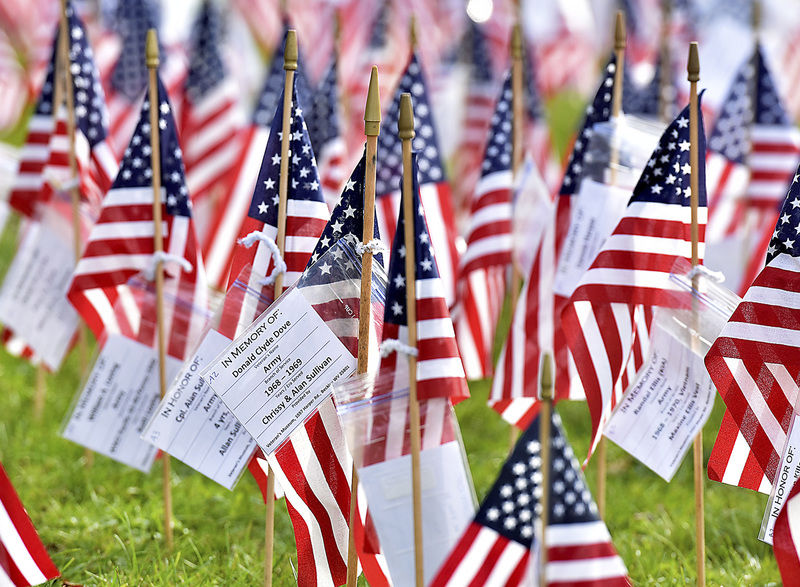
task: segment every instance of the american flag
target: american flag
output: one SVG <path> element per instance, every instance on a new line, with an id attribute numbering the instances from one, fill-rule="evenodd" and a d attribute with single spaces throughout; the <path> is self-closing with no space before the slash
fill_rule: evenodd
<path id="1" fill-rule="evenodd" d="M 350 476 L 352 462 L 333 402 L 329 398 L 305 424 L 292 433 L 289 441 L 277 451 L 270 462 L 278 480 L 285 491 L 288 509 L 295 529 L 300 585 L 342 584 L 346 577 L 348 525 L 350 506 Z M 342 281 L 342 273 L 334 264 L 348 265 L 352 263 L 339 248 L 330 248 L 341 239 L 350 243 L 360 240 L 363 227 L 364 187 L 366 162 L 363 156 L 346 184 L 341 197 L 321 235 L 297 286 L 311 302 L 314 309 L 355 357 L 358 343 L 358 313 L 351 310 L 359 306 L 359 298 L 349 283 Z M 387 585 L 387 572 L 378 555 L 365 551 L 363 538 L 357 542 L 359 556 L 370 584 Z M 366 512 L 366 504 L 360 499 L 358 504 L 357 533 L 363 536 L 367 532 L 360 512 Z M 330 249 L 332 258 L 332 265 L 325 255 Z"/>
<path id="2" fill-rule="evenodd" d="M 485 36 L 480 26 L 470 20 L 468 39 L 469 45 L 469 80 L 465 99 L 464 116 L 461 126 L 461 136 L 454 162 L 453 198 L 457 222 L 467 221 L 476 184 L 481 176 L 481 168 L 489 127 L 489 122 L 496 100 L 497 86 Z"/>
<path id="3" fill-rule="evenodd" d="M 511 75 L 507 75 L 492 117 L 489 138 L 472 204 L 471 217 L 466 250 L 461 259 L 456 304 L 453 312 L 455 332 L 467 379 L 479 379 L 489 376 L 492 371 L 492 354 L 495 331 L 504 300 L 506 273 L 512 261 L 512 120 L 513 116 Z"/>
<path id="4" fill-rule="evenodd" d="M 509 422 L 524 429 L 538 410 L 539 382 L 539 366 L 543 352 L 552 352 L 555 364 L 555 399 L 582 399 L 584 395 L 561 325 L 561 313 L 568 299 L 554 293 L 552 287 L 558 256 L 562 249 L 569 227 L 572 196 L 578 193 L 583 172 L 584 160 L 592 127 L 596 124 L 610 120 L 616 62 L 612 53 L 593 101 L 587 107 L 582 128 L 575 141 L 556 202 L 554 217 L 545 230 L 531 265 L 522 268 L 527 277 L 519 298 L 509 334 L 497 364 L 489 404 Z M 538 243 L 529 243 L 534 248 Z"/>
<path id="5" fill-rule="evenodd" d="M 415 124 L 416 135 L 413 141 L 413 149 L 417 151 L 421 200 L 426 209 L 432 245 L 437 252 L 437 265 L 448 306 L 453 304 L 455 297 L 455 282 L 458 269 L 459 255 L 456 246 L 457 235 L 451 201 L 450 189 L 443 167 L 426 88 L 419 62 L 413 54 L 396 90 L 394 99 L 382 123 L 383 127 L 392 130 L 379 134 L 376 186 L 376 214 L 384 241 L 390 244 L 394 237 L 400 202 L 400 182 L 402 174 L 401 142 L 396 132 L 402 93 L 410 93 L 414 102 Z"/>
<path id="6" fill-rule="evenodd" d="M 524 128 L 523 151 L 529 155 L 537 166 L 548 187 L 554 192 L 562 179 L 562 163 L 554 152 L 550 131 L 544 107 L 538 86 L 536 66 L 530 52 L 526 46 L 523 51 L 524 116 Z"/>
<path id="7" fill-rule="evenodd" d="M 223 41 L 223 23 L 219 7 L 210 0 L 206 0 L 202 5 L 191 32 L 188 73 L 185 80 L 180 129 L 186 145 L 184 152 L 187 185 L 194 203 L 198 204 L 206 199 L 219 197 L 226 188 L 224 181 L 239 157 L 241 137 L 238 132 L 244 127 L 243 111 L 239 107 L 239 90 L 234 79 L 228 74 L 220 52 L 220 47 Z"/>
<path id="8" fill-rule="evenodd" d="M 108 78 L 102 80 L 106 92 L 110 123 L 109 131 L 112 148 L 119 150 L 128 143 L 139 120 L 139 101 L 148 84 L 148 72 L 144 61 L 146 34 L 149 29 L 158 27 L 158 8 L 153 0 L 127 0 L 116 5 L 114 27 L 120 36 L 119 52 L 115 63 L 108 73 Z M 173 50 L 162 50 L 160 74 L 168 92 L 180 105 L 183 85 L 187 70 L 184 56 Z"/>
<path id="9" fill-rule="evenodd" d="M 345 160 L 346 156 L 345 142 L 340 130 L 340 114 L 337 58 L 333 58 L 312 98 L 310 113 L 307 123 L 312 145 L 317 156 L 323 191 L 327 202 L 331 210 L 335 206 L 343 183 L 346 178 Z"/>
<path id="10" fill-rule="evenodd" d="M 666 129 L 640 177 L 624 215 L 579 283 L 562 313 L 562 326 L 585 391 L 593 426 L 590 456 L 601 436 L 603 428 L 612 410 L 643 360 L 649 338 L 648 333 L 653 307 L 674 305 L 669 293 L 677 288 L 669 278 L 674 262 L 679 258 L 691 259 L 691 239 L 689 109 L 688 105 Z M 702 164 L 699 168 L 699 207 L 698 211 L 699 239 L 698 254 L 702 260 L 706 209 L 705 183 Z M 705 150 L 702 116 L 698 105 L 699 130 L 698 158 L 704 162 Z"/>
<path id="11" fill-rule="evenodd" d="M 104 200 L 98 221 L 93 228 L 83 254 L 76 267 L 67 295 L 71 302 L 99 339 L 104 332 L 134 335 L 140 331 L 142 309 L 135 302 L 126 284 L 131 277 L 152 266 L 154 249 L 153 201 L 150 133 L 150 102 L 148 94 L 143 104 L 140 118 L 113 185 Z M 159 78 L 158 86 L 161 175 L 165 252 L 183 259 L 191 265 L 191 271 L 182 271 L 171 263 L 165 264 L 169 278 L 165 290 L 188 298 L 183 301 L 201 308 L 206 306 L 207 287 L 202 259 L 196 242 L 177 131 L 166 91 Z M 204 319 L 186 322 L 185 312 L 180 312 L 175 308 L 166 307 L 167 353 L 177 358 L 183 358 L 187 346 L 203 326 Z"/>
<path id="12" fill-rule="evenodd" d="M 228 179 L 227 188 L 222 198 L 217 201 L 202 242 L 203 254 L 210 283 L 221 289 L 225 288 L 229 280 L 235 279 L 237 273 L 229 274 L 236 241 L 240 233 L 243 218 L 248 214 L 270 132 L 269 128 L 273 122 L 276 109 L 282 106 L 281 98 L 285 76 L 283 53 L 286 35 L 284 31 L 282 44 L 275 49 L 269 71 L 252 118 L 251 125 L 243 131 L 237 161 Z M 308 83 L 302 72 L 302 60 L 298 59 L 299 66 L 295 73 L 295 87 L 300 106 L 310 104 L 310 91 Z"/>
<path id="13" fill-rule="evenodd" d="M 709 476 L 712 480 L 769 493 L 782 455 L 798 394 L 797 379 L 800 365 L 796 331 L 800 329 L 800 316 L 797 311 L 798 289 L 800 266 L 800 247 L 794 246 L 800 225 L 800 183 L 796 174 L 786 197 L 767 252 L 767 264 L 758 275 L 705 357 L 706 366 L 727 408 L 708 464 Z"/>
<path id="14" fill-rule="evenodd" d="M 536 529 L 543 515 L 541 500 L 544 490 L 549 492 L 546 532 L 547 554 L 546 571 L 547 585 L 586 585 L 625 586 L 631 584 L 624 564 L 614 548 L 606 524 L 598 517 L 597 508 L 562 428 L 558 414 L 554 411 L 551 422 L 551 441 L 549 487 L 543 488 L 542 461 L 540 438 L 540 418 L 536 418 L 520 437 L 473 520 L 469 525 L 432 582 L 431 587 L 473 585 L 509 586 L 528 585 L 538 574 L 538 556 L 531 556 L 541 548 Z"/>
<path id="15" fill-rule="evenodd" d="M 289 132 L 291 133 L 288 169 L 285 246 L 283 256 L 287 269 L 283 279 L 284 288 L 292 285 L 302 274 L 330 216 L 329 210 L 323 196 L 315 159 L 303 115 L 303 110 L 298 100 L 298 92 L 295 85 L 291 88 L 292 94 Z M 281 93 L 258 177 L 246 217 L 240 222 L 239 237 L 244 237 L 255 231 L 260 231 L 274 241 L 277 236 L 280 168 L 281 164 L 281 144 L 283 117 L 283 94 Z M 260 241 L 257 247 L 236 246 L 232 251 L 230 276 L 236 276 L 246 264 L 250 264 L 258 271 L 268 275 L 274 265 L 269 247 Z"/>
<path id="16" fill-rule="evenodd" d="M 717 243 L 729 236 L 736 236 L 743 242 L 741 265 L 745 273 L 741 290 L 745 291 L 759 270 L 782 199 L 800 158 L 800 133 L 789 117 L 781 101 L 771 74 L 766 66 L 761 46 L 757 46 L 752 58 L 742 65 L 722 106 L 721 112 L 709 139 L 707 166 L 710 213 L 709 230 L 709 243 Z"/>
<path id="17" fill-rule="evenodd" d="M 435 245 L 428 229 L 417 172 L 419 162 L 424 160 L 415 152 L 412 156 L 412 194 L 414 211 L 416 308 L 417 328 L 417 389 L 419 398 L 448 397 L 455 403 L 469 396 L 462 363 L 458 351 L 453 327 L 444 295 L 445 288 L 438 269 L 438 256 L 434 257 Z M 401 205 L 389 263 L 382 341 L 396 339 L 407 345 L 406 284 L 404 230 L 404 217 Z M 399 357 L 397 352 L 392 352 L 381 360 L 379 373 L 394 373 L 398 389 L 408 384 L 408 364 L 404 355 Z"/>
<path id="18" fill-rule="evenodd" d="M 659 117 L 661 64 L 659 58 L 656 62 L 652 77 L 649 82 L 643 85 L 637 84 L 633 78 L 629 67 L 625 67 L 623 80 L 624 84 L 622 96 L 622 110 L 627 114 L 638 115 L 655 118 Z"/>
<path id="19" fill-rule="evenodd" d="M 29 122 L 27 137 L 20 151 L 20 159 L 18 171 L 9 196 L 9 203 L 14 209 L 27 216 L 33 216 L 44 182 L 43 171 L 49 159 L 50 151 L 50 139 L 55 129 L 54 106 L 54 74 L 58 43 L 58 33 L 53 42 L 52 55 L 47 68 L 45 80 L 42 86 L 36 105 Z"/>
<path id="20" fill-rule="evenodd" d="M 47 553 L 4 468 L 0 465 L 0 515 L 5 521 L 0 527 L 0 584 L 16 587 L 26 587 L 43 583 L 59 576 L 59 572 Z"/>
<path id="21" fill-rule="evenodd" d="M 776 520 L 773 535 L 773 550 L 784 584 L 789 585 L 795 584 L 800 573 L 800 508 L 800 499 L 798 495 L 800 491 L 800 483 L 795 483 L 787 498 L 784 506 Z"/>
<path id="22" fill-rule="evenodd" d="M 109 123 L 104 94 L 85 27 L 68 3 L 67 8 L 67 27 L 69 31 L 69 61 L 72 78 L 75 124 L 75 151 L 80 182 L 80 192 L 94 210 L 98 210 L 103 197 L 110 187 L 118 169 L 117 159 L 107 141 Z M 66 110 L 62 104 L 56 104 L 56 128 L 50 139 L 49 158 L 42 172 L 44 179 L 40 196 L 40 201 L 48 201 L 60 185 L 72 180 L 69 159 L 69 141 Z"/>

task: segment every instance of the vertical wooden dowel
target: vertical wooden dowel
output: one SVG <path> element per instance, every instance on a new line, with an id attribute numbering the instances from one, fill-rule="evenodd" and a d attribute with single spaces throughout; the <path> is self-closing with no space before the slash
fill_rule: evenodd
<path id="1" fill-rule="evenodd" d="M 614 85 L 612 97 L 612 119 L 618 124 L 622 109 L 625 52 L 626 44 L 626 29 L 624 12 L 618 11 L 616 15 L 614 33 L 614 47 L 616 62 L 614 77 Z M 600 517 L 605 519 L 607 486 L 607 439 L 601 435 L 597 448 L 597 504 Z M 609 156 L 609 184 L 615 187 L 617 180 L 617 171 L 619 156 L 615 138 L 613 136 Z"/>
<path id="2" fill-rule="evenodd" d="M 159 122 L 160 102 L 158 88 L 158 77 L 159 55 L 157 34 L 155 28 L 147 31 L 146 46 L 146 62 L 149 72 L 149 94 L 150 138 L 153 195 L 154 247 L 156 253 L 163 252 L 160 142 L 160 127 Z M 163 274 L 162 263 L 157 262 L 155 269 L 157 339 L 159 362 L 159 381 L 161 398 L 165 396 L 167 387 L 166 364 L 166 334 L 164 330 Z M 173 546 L 172 501 L 170 477 L 170 456 L 166 453 L 162 453 L 163 473 L 162 482 L 164 506 L 164 528 L 167 550 L 171 551 Z"/>
<path id="3" fill-rule="evenodd" d="M 540 433 L 540 449 L 542 484 L 542 494 L 540 502 L 542 507 L 541 522 L 539 572 L 539 585 L 547 586 L 547 576 L 546 572 L 548 556 L 547 527 L 549 520 L 549 501 L 551 461 L 550 457 L 551 439 L 551 420 L 553 393 L 553 384 L 551 360 L 550 354 L 545 353 L 542 361 L 540 382 L 541 386 Z"/>
<path id="4" fill-rule="evenodd" d="M 661 5 L 662 7 L 662 19 L 659 46 L 659 57 L 660 63 L 658 99 L 658 111 L 660 120 L 665 123 L 669 122 L 671 116 L 672 104 L 672 63 L 670 45 L 671 11 L 671 0 L 664 0 Z"/>
<path id="5" fill-rule="evenodd" d="M 378 67 L 373 66 L 371 73 L 364 118 L 366 140 L 364 194 L 364 209 L 362 231 L 362 243 L 365 247 L 374 237 L 376 168 L 377 158 L 377 144 L 381 120 L 378 77 Z M 372 266 L 373 253 L 367 246 L 362 255 L 362 267 L 359 312 L 359 327 L 357 369 L 357 374 L 364 374 L 368 371 L 371 315 Z M 356 464 L 354 460 L 352 471 L 347 570 L 347 587 L 356 586 L 358 564 L 354 530 L 356 514 L 358 479 Z"/>
<path id="6" fill-rule="evenodd" d="M 403 176 L 402 189 L 402 199 L 404 223 L 405 264 L 406 282 L 406 307 L 408 338 L 408 344 L 412 349 L 417 349 L 416 308 L 416 285 L 415 220 L 417 212 L 413 204 L 412 157 L 412 140 L 415 136 L 413 108 L 410 94 L 404 92 L 401 96 L 398 133 L 402 143 Z M 412 476 L 412 496 L 413 508 L 415 583 L 417 587 L 422 587 L 424 582 L 421 486 L 420 465 L 420 417 L 417 393 L 416 357 L 409 354 L 409 417 Z"/>
<path id="7" fill-rule="evenodd" d="M 690 45 L 687 66 L 687 78 L 690 83 L 690 160 L 691 173 L 690 184 L 691 193 L 690 197 L 691 213 L 691 247 L 692 265 L 696 266 L 699 261 L 699 229 L 698 218 L 699 196 L 699 153 L 698 148 L 699 122 L 697 83 L 699 79 L 699 60 L 697 43 L 693 42 Z M 705 586 L 705 535 L 704 512 L 704 464 L 702 434 L 702 428 L 694 440 L 693 447 L 695 503 L 696 553 L 697 586 Z"/>
<path id="8" fill-rule="evenodd" d="M 276 243 L 281 255 L 285 253 L 286 225 L 290 152 L 291 126 L 293 103 L 294 78 L 298 59 L 298 50 L 295 30 L 288 30 L 284 50 L 284 69 L 285 73 L 282 109 L 282 125 L 279 185 L 279 196 Z M 275 511 L 274 488 L 274 473 L 268 465 L 267 472 L 267 493 L 265 523 L 265 556 L 264 585 L 268 587 L 272 586 L 272 572 L 274 556 L 274 521 Z M 274 288 L 274 295 L 276 299 L 281 295 L 283 288 L 283 274 L 279 274 L 275 279 Z"/>

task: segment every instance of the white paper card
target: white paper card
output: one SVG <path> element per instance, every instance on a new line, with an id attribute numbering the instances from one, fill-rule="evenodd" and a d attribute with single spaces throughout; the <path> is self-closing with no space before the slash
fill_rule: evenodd
<path id="1" fill-rule="evenodd" d="M 764 515 L 758 538 L 769 544 L 773 544 L 773 533 L 776 520 L 785 503 L 786 499 L 794 484 L 800 477 L 800 416 L 795 415 L 773 486 Z"/>
<path id="2" fill-rule="evenodd" d="M 355 368 L 356 360 L 297 289 L 289 291 L 232 343 L 201 375 L 255 439 L 267 455 L 271 455 L 332 391 L 331 384 L 338 379 L 347 377 Z"/>
<path id="3" fill-rule="evenodd" d="M 110 335 L 100 353 L 62 433 L 63 437 L 127 465 L 145 472 L 149 471 L 157 452 L 156 447 L 141 439 L 142 432 L 160 400 L 158 352 L 150 347 L 120 335 Z M 181 365 L 180 361 L 167 356 L 166 370 L 168 379 L 174 377 Z"/>
<path id="4" fill-rule="evenodd" d="M 145 430 L 143 438 L 228 489 L 233 489 L 256 447 L 256 443 L 199 374 L 202 368 L 221 353 L 231 343 L 230 339 L 212 329 L 207 334 L 192 357 L 184 364 Z"/>
<path id="5" fill-rule="evenodd" d="M 459 444 L 455 441 L 427 449 L 420 452 L 425 585 L 429 583 L 475 514 L 474 503 Z M 413 514 L 410 454 L 359 469 L 359 477 L 366 493 L 369 508 L 389 569 L 394 585 L 414 585 Z"/>
<path id="6" fill-rule="evenodd" d="M 570 224 L 556 271 L 554 285 L 554 292 L 567 298 L 571 295 L 586 271 L 594 260 L 605 241 L 611 234 L 624 213 L 631 196 L 631 191 L 602 184 L 585 178 L 581 183 L 580 189 L 571 206 Z"/>
<path id="7" fill-rule="evenodd" d="M 46 365 L 53 371 L 58 370 L 68 349 L 79 322 L 78 315 L 65 296 L 71 279 L 75 263 L 72 244 L 47 224 L 37 222 L 26 232 L 0 290 L 0 321 L 12 330 L 31 347 Z"/>
<path id="8" fill-rule="evenodd" d="M 648 359 L 640 369 L 634 382 L 617 405 L 608 422 L 604 434 L 668 482 L 672 479 L 691 443 L 710 415 L 715 395 L 715 389 L 702 359 L 656 323 L 653 328 Z"/>

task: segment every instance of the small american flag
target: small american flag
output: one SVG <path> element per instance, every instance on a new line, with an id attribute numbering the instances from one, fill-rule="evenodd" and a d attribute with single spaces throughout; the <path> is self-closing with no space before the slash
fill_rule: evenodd
<path id="1" fill-rule="evenodd" d="M 326 200 L 331 210 L 335 206 L 343 183 L 346 178 L 345 160 L 346 156 L 345 142 L 340 130 L 340 114 L 337 60 L 335 56 L 326 70 L 318 88 L 314 93 L 309 117 L 307 122 L 312 145 L 317 156 L 322 185 Z"/>
<path id="2" fill-rule="evenodd" d="M 593 426 L 590 456 L 600 438 L 605 424 L 613 408 L 644 359 L 653 306 L 674 306 L 669 292 L 676 288 L 669 278 L 674 262 L 680 258 L 691 259 L 689 107 L 686 107 L 666 129 L 640 177 L 624 215 L 581 280 L 562 313 L 562 326 L 585 391 Z M 703 166 L 699 168 L 699 255 L 702 260 L 706 207 Z M 700 117 L 698 155 L 704 162 L 705 154 L 704 133 Z"/>
<path id="3" fill-rule="evenodd" d="M 630 585 L 625 566 L 615 549 L 605 523 L 598 516 L 597 509 L 574 454 L 564 434 L 558 414 L 554 412 L 551 422 L 551 443 L 549 487 L 543 487 L 540 435 L 540 418 L 536 418 L 520 437 L 476 515 L 431 583 L 432 587 L 475 585 L 507 586 L 528 585 L 537 574 L 538 557 L 530 554 L 540 548 L 536 529 L 544 514 L 547 518 L 546 534 L 548 553 L 546 567 L 547 585 L 589 585 L 620 586 Z M 549 510 L 545 515 L 540 501 L 544 490 L 549 492 Z"/>
<path id="4" fill-rule="evenodd" d="M 773 549 L 784 584 L 789 585 L 795 584 L 800 573 L 800 497 L 800 483 L 796 482 L 786 499 L 785 505 L 776 519 L 773 536 Z"/>
<path id="5" fill-rule="evenodd" d="M 599 87 L 592 102 L 587 106 L 583 125 L 575 141 L 556 202 L 554 219 L 546 229 L 530 266 L 524 268 L 527 278 L 520 295 L 510 331 L 497 365 L 489 403 L 507 421 L 524 428 L 538 411 L 539 381 L 539 366 L 543 352 L 552 352 L 555 365 L 555 399 L 582 399 L 584 395 L 561 325 L 561 313 L 568 299 L 553 293 L 552 285 L 559 255 L 569 228 L 572 196 L 578 193 L 591 129 L 596 124 L 610 119 L 616 64 L 613 54 L 604 70 Z"/>
<path id="6" fill-rule="evenodd" d="M 449 186 L 441 159 L 432 113 L 421 68 L 417 56 L 413 55 L 401 79 L 393 101 L 381 125 L 390 131 L 379 134 L 376 186 L 376 213 L 382 236 L 387 244 L 393 242 L 400 203 L 400 183 L 402 176 L 401 142 L 396 132 L 400 106 L 401 93 L 411 93 L 414 104 L 416 135 L 412 143 L 417 154 L 421 200 L 426 209 L 432 246 L 436 249 L 438 270 L 448 306 L 453 304 L 455 296 L 455 282 L 458 269 L 459 255 L 456 246 L 457 236 Z"/>
<path id="7" fill-rule="evenodd" d="M 0 515 L 5 521 L 0 527 L 0 584 L 16 587 L 27 587 L 31 585 L 38 585 L 59 576 L 59 572 L 51 560 L 5 470 L 0 463 Z"/>
<path id="8" fill-rule="evenodd" d="M 98 338 L 105 332 L 135 336 L 140 330 L 142 309 L 137 303 L 125 304 L 133 298 L 126 284 L 131 277 L 151 267 L 154 250 L 153 200 L 150 134 L 152 130 L 159 131 L 165 252 L 186 260 L 191 266 L 191 271 L 180 271 L 167 281 L 167 291 L 179 292 L 187 302 L 201 308 L 206 306 L 207 288 L 202 259 L 196 242 L 177 131 L 166 91 L 159 80 L 158 91 L 159 129 L 150 129 L 150 96 L 145 98 L 138 123 L 113 185 L 104 200 L 98 220 L 91 232 L 84 252 L 75 269 L 67 296 Z M 167 353 L 177 358 L 183 358 L 188 343 L 203 326 L 203 319 L 185 322 L 183 313 L 166 308 Z M 174 273 L 173 268 L 167 263 L 167 274 Z"/>
<path id="9" fill-rule="evenodd" d="M 292 285 L 302 274 L 330 216 L 329 210 L 324 200 L 315 159 L 295 84 L 291 89 L 292 95 L 289 133 L 291 133 L 288 172 L 286 212 L 286 235 L 283 256 L 287 269 L 283 282 L 284 288 Z M 281 93 L 258 177 L 247 214 L 241 224 L 238 237 L 244 237 L 254 231 L 261 231 L 273 241 L 277 236 L 280 167 L 281 163 L 281 138 L 283 134 L 283 94 Z M 259 272 L 269 274 L 273 265 L 270 249 L 260 241 L 257 247 L 247 248 L 240 246 L 234 248 L 232 252 L 230 276 L 237 276 L 245 265 L 250 264 Z"/>
<path id="10" fill-rule="evenodd" d="M 241 135 L 238 134 L 244 125 L 243 111 L 239 107 L 239 90 L 234 79 L 228 75 L 219 49 L 223 40 L 223 24 L 220 10 L 214 2 L 206 0 L 202 5 L 191 32 L 188 73 L 184 83 L 184 101 L 181 111 L 180 131 L 185 143 L 184 156 L 187 184 L 194 204 L 217 195 L 226 188 L 223 181 L 239 157 Z"/>
<path id="11" fill-rule="evenodd" d="M 480 379 L 491 375 L 494 336 L 505 293 L 506 272 L 511 263 L 512 253 L 512 118 L 513 114 L 511 76 L 507 75 L 491 121 L 489 138 L 472 204 L 470 228 L 467 238 L 467 248 L 461 259 L 456 305 L 453 314 L 456 335 L 467 378 Z"/>
<path id="12" fill-rule="evenodd" d="M 709 477 L 714 480 L 763 492 L 770 492 L 787 438 L 787 434 L 798 397 L 797 379 L 800 375 L 800 354 L 797 342 L 797 332 L 800 328 L 799 299 L 800 245 L 797 238 L 800 222 L 800 185 L 797 173 L 786 197 L 767 252 L 767 265 L 760 272 L 706 356 L 706 366 L 727 408 L 708 465 Z"/>
<path id="13" fill-rule="evenodd" d="M 781 101 L 771 74 L 766 66 L 761 46 L 757 46 L 752 58 L 741 66 L 722 106 L 721 112 L 709 140 L 709 152 L 707 161 L 710 201 L 709 242 L 717 242 L 730 235 L 737 235 L 745 244 L 741 263 L 745 273 L 741 290 L 745 291 L 759 270 L 782 199 L 800 158 L 800 133 L 790 119 Z"/>
<path id="14" fill-rule="evenodd" d="M 69 61 L 72 78 L 75 122 L 75 151 L 78 167 L 81 194 L 95 210 L 99 209 L 103 197 L 110 187 L 118 169 L 117 159 L 107 141 L 109 120 L 104 94 L 85 27 L 69 4 L 67 10 L 67 25 L 69 32 Z M 56 128 L 50 139 L 49 159 L 42 172 L 45 180 L 40 196 L 41 201 L 49 201 L 58 185 L 72 180 L 69 159 L 69 143 L 66 108 L 58 103 Z"/>
<path id="15" fill-rule="evenodd" d="M 412 155 L 412 194 L 414 211 L 416 307 L 417 329 L 417 389 L 419 398 L 449 397 L 454 403 L 469 396 L 462 363 L 458 351 L 453 327 L 444 295 L 444 288 L 437 266 L 438 258 L 434 258 L 435 245 L 428 230 L 417 174 L 418 154 Z M 389 265 L 382 340 L 394 339 L 407 344 L 406 287 L 404 228 L 403 208 L 401 204 Z M 408 364 L 405 356 L 398 357 L 398 352 L 392 352 L 381 361 L 379 373 L 394 373 L 398 388 L 406 387 L 408 379 Z"/>
<path id="16" fill-rule="evenodd" d="M 656 62 L 652 77 L 649 82 L 643 85 L 637 84 L 632 77 L 630 67 L 625 67 L 623 80 L 624 84 L 623 91 L 622 110 L 627 114 L 639 115 L 655 118 L 659 116 L 660 93 L 661 62 L 660 57 Z"/>

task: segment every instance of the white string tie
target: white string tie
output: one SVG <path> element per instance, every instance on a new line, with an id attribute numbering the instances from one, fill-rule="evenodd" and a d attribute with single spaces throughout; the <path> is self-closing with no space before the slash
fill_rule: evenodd
<path id="1" fill-rule="evenodd" d="M 247 248 L 251 247 L 257 242 L 265 244 L 270 251 L 274 264 L 273 269 L 269 276 L 258 283 L 263 286 L 268 286 L 273 284 L 279 275 L 287 272 L 287 267 L 282 257 L 276 242 L 263 232 L 257 230 L 238 240 L 239 243 Z"/>
<path id="2" fill-rule="evenodd" d="M 382 242 L 378 239 L 373 239 L 368 242 L 369 243 L 363 244 L 359 241 L 355 243 L 355 249 L 358 255 L 363 256 L 364 253 L 368 251 L 373 255 L 384 252 L 386 248 Z"/>
<path id="3" fill-rule="evenodd" d="M 166 251 L 157 251 L 152 254 L 149 265 L 143 270 L 143 272 L 148 281 L 154 281 L 157 269 L 161 263 L 173 262 L 177 264 L 186 272 L 192 271 L 192 264 L 186 259 L 181 256 L 165 252 Z"/>
<path id="4" fill-rule="evenodd" d="M 716 283 L 723 283 L 725 280 L 725 276 L 723 272 L 712 270 L 703 265 L 697 264 L 688 272 L 687 276 L 690 280 L 699 275 L 701 275 Z"/>
<path id="5" fill-rule="evenodd" d="M 379 352 L 381 357 L 384 358 L 388 356 L 393 352 L 403 353 L 410 356 L 418 357 L 418 349 L 410 346 L 396 339 L 387 339 L 381 343 Z"/>

